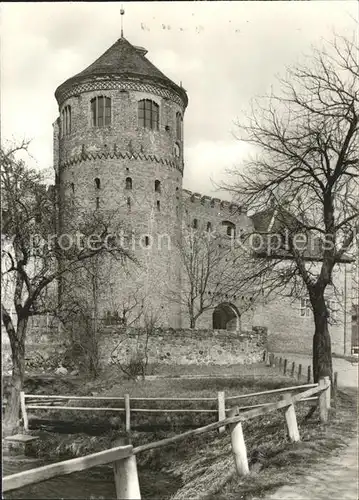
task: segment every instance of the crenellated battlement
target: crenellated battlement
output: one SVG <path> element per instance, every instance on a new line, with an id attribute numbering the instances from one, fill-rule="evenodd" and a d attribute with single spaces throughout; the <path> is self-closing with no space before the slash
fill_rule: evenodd
<path id="1" fill-rule="evenodd" d="M 246 214 L 246 211 L 243 206 L 240 205 L 227 200 L 222 200 L 218 198 L 212 197 L 195 192 L 184 189 L 182 190 L 183 198 L 183 202 L 190 202 L 197 206 L 201 205 L 206 207 L 216 209 L 222 212 L 226 212 L 231 215 L 232 214 Z"/>

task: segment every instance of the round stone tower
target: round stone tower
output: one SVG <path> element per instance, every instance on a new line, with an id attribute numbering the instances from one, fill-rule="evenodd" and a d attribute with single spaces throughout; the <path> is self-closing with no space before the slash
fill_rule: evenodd
<path id="1" fill-rule="evenodd" d="M 59 107 L 59 116 L 54 125 L 54 161 L 60 195 L 60 220 L 66 220 L 66 207 L 76 204 L 82 214 L 116 214 L 125 233 L 124 245 L 136 259 L 136 263 L 124 265 L 110 261 L 101 269 L 98 290 L 98 305 L 100 316 L 117 311 L 122 316 L 122 306 L 134 304 L 133 315 L 139 309 L 156 315 L 163 326 L 180 327 L 180 291 L 181 287 L 180 264 L 176 246 L 181 230 L 180 205 L 183 171 L 183 119 L 188 100 L 185 90 L 166 77 L 145 57 L 147 50 L 132 45 L 122 36 L 107 51 L 85 70 L 70 78 L 57 88 L 55 94 Z"/>

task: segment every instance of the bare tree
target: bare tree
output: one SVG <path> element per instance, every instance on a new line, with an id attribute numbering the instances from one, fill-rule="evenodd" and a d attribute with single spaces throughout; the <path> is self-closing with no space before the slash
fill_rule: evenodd
<path id="1" fill-rule="evenodd" d="M 120 340 L 111 352 L 111 364 L 117 368 L 128 377 L 135 380 L 140 376 L 144 381 L 146 376 L 149 362 L 149 356 L 148 354 L 151 340 L 155 335 L 158 324 L 158 315 L 150 310 L 144 312 L 142 308 L 141 316 L 143 316 L 143 327 L 135 329 L 135 336 L 130 336 L 127 327 L 122 334 Z M 135 343 L 132 347 L 131 353 L 129 358 L 121 359 L 121 355 L 118 353 L 118 349 L 126 342 L 131 339 Z M 136 321 L 139 319 L 136 315 Z"/>
<path id="2" fill-rule="evenodd" d="M 325 298 L 326 289 L 333 284 L 333 273 L 339 264 L 345 260 L 358 232 L 359 175 L 358 136 L 359 89 L 358 50 L 354 43 L 338 35 L 322 49 L 315 49 L 308 65 L 289 68 L 286 77 L 279 79 L 280 92 L 254 102 L 249 120 L 238 120 L 238 139 L 246 142 L 253 146 L 255 153 L 241 168 L 232 171 L 233 179 L 224 187 L 254 211 L 262 210 L 273 200 L 282 233 L 286 230 L 289 235 L 285 252 L 271 253 L 272 260 L 268 262 L 268 253 L 264 255 L 265 259 L 257 264 L 257 276 L 266 287 L 276 289 L 289 285 L 298 290 L 304 287 L 308 293 L 314 318 L 315 328 L 313 339 L 313 364 L 314 380 L 318 381 L 319 377 L 332 375 L 331 343 L 328 325 L 329 313 Z M 295 237 L 298 232 L 304 233 L 312 249 L 298 245 Z"/>
<path id="3" fill-rule="evenodd" d="M 239 296 L 244 289 L 244 280 L 238 264 L 242 253 L 242 248 L 235 244 L 235 235 L 227 237 L 215 230 L 207 231 L 194 230 L 188 231 L 184 230 L 183 234 L 177 245 L 179 250 L 182 268 L 182 288 L 180 298 L 170 290 L 169 295 L 170 300 L 179 302 L 188 315 L 190 328 L 196 328 L 197 319 L 206 311 L 213 309 L 218 303 L 230 298 Z M 248 294 L 248 286 L 244 291 Z"/>
<path id="4" fill-rule="evenodd" d="M 38 172 L 26 166 L 25 162 L 17 158 L 27 153 L 27 143 L 22 143 L 6 151 L 1 150 L 1 182 L 3 210 L 2 236 L 12 243 L 2 247 L 2 279 L 10 288 L 17 319 L 15 325 L 4 300 L 2 303 L 2 319 L 10 341 L 12 360 L 11 392 L 5 413 L 4 426 L 10 429 L 16 427 L 18 420 L 20 396 L 24 381 L 25 369 L 25 347 L 28 322 L 31 316 L 44 313 L 49 306 L 53 309 L 53 305 L 46 302 L 46 293 L 52 287 L 56 288 L 57 281 L 63 277 L 81 272 L 85 263 L 96 256 L 108 255 L 121 262 L 131 256 L 118 245 L 108 245 L 108 237 L 111 226 L 105 215 L 82 217 L 82 223 L 76 229 L 80 229 L 83 240 L 92 235 L 97 234 L 96 245 L 82 245 L 60 246 L 56 233 L 58 212 L 56 205 L 56 197 L 54 191 L 45 187 Z M 74 226 L 68 228 L 68 233 L 76 230 Z"/>

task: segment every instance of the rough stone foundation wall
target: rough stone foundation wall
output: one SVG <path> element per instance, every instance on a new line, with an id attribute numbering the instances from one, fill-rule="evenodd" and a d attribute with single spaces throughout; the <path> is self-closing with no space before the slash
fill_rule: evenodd
<path id="1" fill-rule="evenodd" d="M 254 327 L 252 331 L 240 333 L 221 330 L 159 329 L 148 339 L 147 355 L 150 364 L 195 364 L 199 365 L 218 364 L 249 364 L 261 361 L 264 351 L 267 347 L 267 333 L 266 328 Z M 145 353 L 146 334 L 140 329 L 130 329 L 126 331 L 118 328 L 108 327 L 101 333 L 100 342 L 100 365 L 104 367 L 117 360 L 125 364 L 138 355 L 142 357 Z M 29 343 L 26 348 L 26 372 L 39 373 L 54 372 L 61 364 L 70 371 L 77 367 L 69 357 L 66 342 L 50 341 L 47 336 L 46 340 L 38 338 L 36 342 Z M 2 356 L 3 375 L 11 372 L 11 353 L 9 344 L 3 344 Z"/>
<path id="2" fill-rule="evenodd" d="M 195 364 L 199 365 L 216 364 L 248 364 L 261 361 L 267 342 L 266 329 L 257 327 L 250 332 L 244 332 L 240 333 L 221 330 L 193 330 L 189 329 L 167 330 L 158 330 L 149 338 L 147 352 L 149 363 L 180 364 Z M 105 365 L 117 359 L 123 362 L 127 362 L 138 353 L 143 356 L 145 350 L 146 334 L 141 330 L 130 330 L 126 332 L 122 330 L 113 331 L 109 333 L 105 333 L 101 340 L 101 358 Z"/>

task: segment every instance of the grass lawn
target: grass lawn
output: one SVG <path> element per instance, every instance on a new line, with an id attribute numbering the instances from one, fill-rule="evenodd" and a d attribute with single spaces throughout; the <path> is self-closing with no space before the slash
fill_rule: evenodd
<path id="1" fill-rule="evenodd" d="M 169 498 L 179 500 L 204 497 L 208 500 L 230 500 L 258 498 L 282 485 L 290 483 L 293 478 L 309 472 L 311 465 L 334 450 L 344 446 L 347 438 L 355 433 L 356 412 L 354 400 L 344 394 L 338 393 L 335 407 L 331 411 L 329 424 L 325 426 L 320 423 L 318 411 L 308 420 L 306 416 L 310 406 L 306 403 L 296 404 L 296 411 L 301 441 L 295 444 L 288 442 L 283 410 L 244 423 L 243 427 L 251 473 L 245 478 L 237 477 L 234 468 L 229 431 L 221 435 L 213 432 L 190 439 L 156 450 L 144 452 L 137 456 L 141 488 L 146 492 L 145 498 Z M 31 389 L 31 393 L 66 394 L 86 395 L 90 394 L 122 396 L 127 392 L 132 397 L 216 397 L 218 391 L 225 391 L 226 396 L 245 394 L 296 385 L 296 380 L 279 374 L 277 370 L 259 364 L 227 367 L 195 367 L 204 378 L 181 379 L 174 377 L 134 382 L 121 378 L 112 370 L 107 370 L 97 381 L 72 380 L 67 389 L 65 379 L 51 382 Z M 112 439 L 124 430 L 123 414 L 55 410 L 50 412 L 42 412 L 40 416 L 65 419 L 78 422 L 79 426 L 92 422 L 103 425 L 102 435 L 91 437 L 82 433 L 61 435 L 43 432 L 39 445 L 38 453 L 57 460 L 83 455 L 109 447 Z M 134 411 L 130 417 L 133 430 L 132 441 L 134 446 L 162 439 L 194 427 L 198 427 L 217 420 L 217 414 L 178 414 L 162 412 L 155 414 L 138 413 Z M 132 400 L 131 408 L 201 408 L 216 409 L 216 402 L 149 402 Z M 280 400 L 280 394 L 262 397 L 253 397 L 242 402 L 240 406 Z M 182 366 L 171 370 L 172 376 L 193 373 L 191 368 Z M 148 483 L 152 474 L 157 478 L 163 474 L 164 481 L 159 491 L 154 484 Z M 105 402 L 86 402 L 86 406 L 106 406 Z M 173 492 L 173 484 L 177 484 L 178 490 Z M 232 377 L 221 378 L 221 373 Z M 121 400 L 116 406 L 124 406 Z M 209 373 L 212 378 L 205 378 Z"/>

